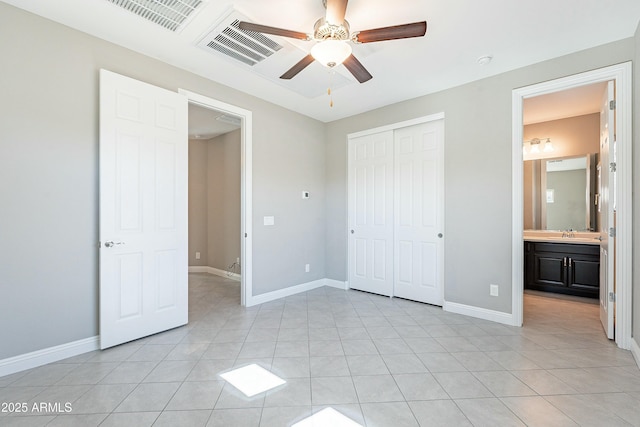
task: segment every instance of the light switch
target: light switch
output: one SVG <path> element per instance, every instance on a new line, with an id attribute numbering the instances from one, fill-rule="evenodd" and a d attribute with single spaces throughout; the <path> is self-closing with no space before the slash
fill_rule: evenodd
<path id="1" fill-rule="evenodd" d="M 266 226 L 272 226 L 276 223 L 275 222 L 274 216 L 264 216 L 263 219 L 263 224 Z"/>

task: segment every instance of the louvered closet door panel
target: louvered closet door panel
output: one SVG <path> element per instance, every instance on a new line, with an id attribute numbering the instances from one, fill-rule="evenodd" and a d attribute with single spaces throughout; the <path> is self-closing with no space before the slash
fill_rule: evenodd
<path id="1" fill-rule="evenodd" d="M 349 144 L 349 264 L 349 284 L 351 288 L 384 295 L 392 295 L 393 284 L 393 133 L 392 131 L 350 139 Z"/>

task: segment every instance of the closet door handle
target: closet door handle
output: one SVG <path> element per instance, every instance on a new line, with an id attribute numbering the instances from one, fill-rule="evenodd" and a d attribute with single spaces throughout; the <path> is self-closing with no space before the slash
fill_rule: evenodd
<path id="1" fill-rule="evenodd" d="M 563 264 L 566 269 L 567 266 L 567 257 L 564 257 L 563 260 Z"/>

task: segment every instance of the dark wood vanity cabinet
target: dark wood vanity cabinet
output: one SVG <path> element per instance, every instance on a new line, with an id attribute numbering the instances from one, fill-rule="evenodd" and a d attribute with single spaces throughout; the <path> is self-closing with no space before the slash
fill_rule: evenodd
<path id="1" fill-rule="evenodd" d="M 538 242 L 524 241 L 524 248 L 525 254 L 524 277 L 525 289 L 553 292 L 578 296 L 595 298 L 599 298 L 599 262 L 600 258 L 599 245 Z"/>

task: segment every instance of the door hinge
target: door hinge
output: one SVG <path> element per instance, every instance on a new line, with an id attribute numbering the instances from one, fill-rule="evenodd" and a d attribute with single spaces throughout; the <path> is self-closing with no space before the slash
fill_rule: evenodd
<path id="1" fill-rule="evenodd" d="M 609 301 L 612 302 L 616 302 L 616 296 L 614 292 L 609 292 Z"/>
<path id="2" fill-rule="evenodd" d="M 615 110 L 616 108 L 616 102 L 615 100 L 611 100 L 609 103 L 609 109 L 611 110 Z"/>
<path id="3" fill-rule="evenodd" d="M 610 172 L 616 172 L 617 168 L 616 162 L 611 162 L 609 166 L 610 166 Z"/>
<path id="4" fill-rule="evenodd" d="M 615 227 L 611 227 L 610 229 L 609 227 L 609 236 L 612 237 L 616 237 L 616 229 Z"/>

